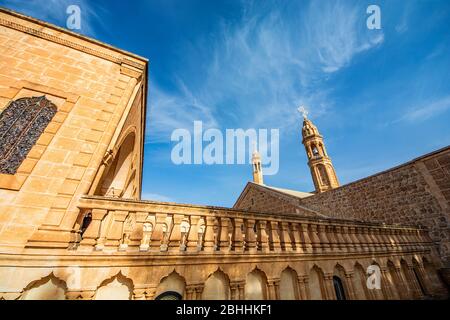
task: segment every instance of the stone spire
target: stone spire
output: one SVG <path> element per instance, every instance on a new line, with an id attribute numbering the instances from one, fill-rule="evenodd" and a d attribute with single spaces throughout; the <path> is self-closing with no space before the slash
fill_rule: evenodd
<path id="1" fill-rule="evenodd" d="M 303 115 L 302 138 L 302 142 L 305 147 L 308 159 L 308 162 L 315 187 L 317 193 L 319 193 L 338 187 L 339 183 L 332 163 L 326 151 L 322 136 L 315 125 L 307 117 L 307 110 L 303 107 L 301 107 L 297 110 Z"/>
<path id="2" fill-rule="evenodd" d="M 254 144 L 254 150 L 252 156 L 253 179 L 253 182 L 257 184 L 263 185 L 264 184 L 263 179 L 262 169 L 261 162 L 261 157 L 256 147 L 256 144 Z"/>

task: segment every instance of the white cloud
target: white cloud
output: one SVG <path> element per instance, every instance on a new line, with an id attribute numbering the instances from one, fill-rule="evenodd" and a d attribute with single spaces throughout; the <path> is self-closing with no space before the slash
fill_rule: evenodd
<path id="1" fill-rule="evenodd" d="M 170 142 L 170 132 L 175 128 L 191 127 L 194 120 L 208 121 L 208 125 L 232 128 L 274 128 L 285 129 L 281 133 L 298 129 L 300 118 L 295 109 L 301 104 L 308 106 L 312 119 L 322 115 L 334 105 L 329 97 L 333 90 L 325 84 L 333 74 L 348 66 L 356 55 L 382 44 L 385 36 L 382 31 L 368 30 L 366 26 L 366 12 L 364 6 L 354 7 L 347 2 L 335 1 L 320 2 L 312 1 L 305 11 L 298 10 L 287 20 L 285 12 L 275 9 L 261 14 L 260 6 L 245 5 L 242 20 L 238 23 L 229 24 L 222 22 L 220 31 L 215 33 L 214 40 L 201 39 L 196 43 L 188 43 L 189 48 L 199 48 L 192 56 L 184 57 L 188 62 L 195 63 L 199 74 L 205 75 L 200 82 L 178 82 L 178 93 L 164 92 L 156 88 L 150 91 L 151 110 L 148 142 Z M 212 49 L 206 56 L 203 44 L 207 43 Z M 187 79 L 191 75 L 184 75 L 181 69 L 178 78 Z"/>
<path id="2" fill-rule="evenodd" d="M 407 110 L 405 114 L 399 119 L 395 122 L 403 121 L 410 122 L 418 122 L 423 121 L 436 116 L 444 112 L 450 108 L 450 96 L 446 96 L 441 98 L 422 105 L 417 107 L 413 107 Z"/>
<path id="3" fill-rule="evenodd" d="M 197 120 L 202 120 L 204 129 L 212 127 L 217 127 L 218 125 L 212 113 L 211 108 L 205 105 L 196 97 L 192 93 L 182 82 L 179 82 L 179 88 L 177 93 L 168 93 L 154 86 L 149 90 L 150 109 L 147 121 L 147 130 L 146 143 L 169 143 L 172 131 L 179 128 L 191 130 L 193 127 L 193 122 Z"/>

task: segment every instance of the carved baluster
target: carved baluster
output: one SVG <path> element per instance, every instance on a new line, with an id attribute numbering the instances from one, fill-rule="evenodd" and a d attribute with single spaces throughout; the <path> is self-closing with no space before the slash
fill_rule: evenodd
<path id="1" fill-rule="evenodd" d="M 350 231 L 348 226 L 342 226 L 340 232 L 341 230 L 341 235 L 343 239 L 344 243 L 344 249 L 345 247 L 348 252 L 355 252 L 355 247 L 353 241 L 353 240 L 351 237 Z"/>
<path id="2" fill-rule="evenodd" d="M 347 240 L 344 239 L 342 232 L 342 226 L 336 226 L 335 228 L 336 234 L 337 244 L 340 251 L 347 251 L 348 249 Z"/>
<path id="3" fill-rule="evenodd" d="M 180 251 L 181 239 L 181 230 L 180 225 L 184 218 L 184 215 L 177 214 L 173 214 L 173 223 L 172 232 L 170 233 L 169 242 L 169 250 L 172 251 Z"/>
<path id="4" fill-rule="evenodd" d="M 284 222 L 284 221 L 280 223 L 281 227 L 280 235 L 280 245 L 283 251 L 292 252 L 293 248 L 292 249 L 292 244 L 291 239 L 289 233 L 288 226 L 288 222 Z"/>
<path id="5" fill-rule="evenodd" d="M 246 250 L 247 250 L 251 253 L 257 252 L 256 251 L 256 235 L 254 230 L 255 226 L 255 220 L 253 219 L 249 219 L 247 220 L 246 239 Z"/>
<path id="6" fill-rule="evenodd" d="M 142 229 L 142 237 L 139 249 L 141 251 L 146 251 L 148 250 L 150 245 L 150 241 L 152 234 L 154 228 L 152 222 L 151 224 L 150 220 L 148 220 L 143 224 Z"/>
<path id="7" fill-rule="evenodd" d="M 294 250 L 297 252 L 305 252 L 303 249 L 301 240 L 301 236 L 300 225 L 296 223 L 291 223 L 291 227 L 293 238 L 293 242 Z"/>
<path id="8" fill-rule="evenodd" d="M 351 241 L 354 248 L 355 252 L 363 252 L 364 250 L 364 249 L 356 233 L 357 233 L 357 230 L 355 226 L 350 226 L 349 229 L 349 238 L 353 241 Z"/>
<path id="9" fill-rule="evenodd" d="M 204 244 L 204 251 L 207 252 L 214 252 L 215 250 L 215 241 L 214 228 L 216 220 L 216 218 L 212 216 L 207 216 L 206 219 L 206 226 Z"/>
<path id="10" fill-rule="evenodd" d="M 168 227 L 166 222 L 167 214 L 161 214 L 157 213 L 156 215 L 155 213 L 155 227 L 151 237 L 151 249 L 155 251 L 165 251 L 167 247 L 163 247 L 164 239 L 166 235 Z"/>
<path id="11" fill-rule="evenodd" d="M 328 239 L 329 247 L 330 245 L 330 250 L 331 252 L 335 252 L 339 251 L 339 247 L 338 242 L 336 236 L 336 231 L 335 226 L 329 225 L 325 225 L 325 231 L 326 239 Z"/>
<path id="12" fill-rule="evenodd" d="M 318 225 L 314 224 L 310 224 L 309 226 L 310 236 L 312 243 L 312 248 L 314 253 L 318 253 L 323 252 L 323 247 L 322 249 L 321 241 L 319 236 Z"/>
<path id="13" fill-rule="evenodd" d="M 321 224 L 317 226 L 318 236 L 320 240 L 320 244 L 323 251 L 324 252 L 330 252 L 331 250 L 331 248 L 326 235 L 326 229 L 325 225 L 321 225 Z"/>
<path id="14" fill-rule="evenodd" d="M 277 221 L 270 221 L 269 223 L 270 227 L 269 240 L 269 245 L 270 249 L 276 252 L 277 252 L 281 251 L 280 240 L 279 238 L 278 223 Z"/>
<path id="15" fill-rule="evenodd" d="M 229 229 L 229 218 L 224 217 L 220 217 L 220 224 L 219 245 L 219 249 L 221 252 L 228 253 L 230 250 Z"/>
<path id="16" fill-rule="evenodd" d="M 190 228 L 188 233 L 187 242 L 187 249 L 185 249 L 189 252 L 196 252 L 200 250 L 201 250 L 201 245 L 199 249 L 200 244 L 199 239 L 200 239 L 199 235 L 200 227 L 199 223 L 200 217 L 198 216 L 191 216 L 190 219 Z"/>
<path id="17" fill-rule="evenodd" d="M 266 231 L 267 225 L 267 221 L 261 220 L 259 221 L 258 222 L 258 246 L 259 244 L 258 250 L 260 250 L 262 252 L 268 252 L 269 250 L 269 236 L 268 236 Z"/>
<path id="18" fill-rule="evenodd" d="M 300 240 L 302 244 L 303 253 L 304 252 L 310 253 L 313 251 L 313 247 L 311 238 L 308 231 L 308 225 L 305 223 L 301 223 L 300 225 L 299 223 Z"/>
<path id="19" fill-rule="evenodd" d="M 241 218 L 234 218 L 233 221 L 233 232 L 232 245 L 232 249 L 236 252 L 242 252 L 244 251 L 243 238 L 243 219 Z"/>

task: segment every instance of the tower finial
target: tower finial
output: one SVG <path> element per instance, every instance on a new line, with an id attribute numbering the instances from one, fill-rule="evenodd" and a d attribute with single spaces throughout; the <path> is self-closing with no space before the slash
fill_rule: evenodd
<path id="1" fill-rule="evenodd" d="M 306 106 L 301 105 L 303 106 L 300 106 L 297 110 L 298 112 L 302 114 L 303 118 L 306 119 L 308 114 L 309 113 L 305 107 Z"/>

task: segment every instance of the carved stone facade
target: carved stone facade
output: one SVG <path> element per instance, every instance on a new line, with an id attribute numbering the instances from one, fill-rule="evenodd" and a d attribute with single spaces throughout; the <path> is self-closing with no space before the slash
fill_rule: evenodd
<path id="1" fill-rule="evenodd" d="M 278 206 L 242 196 L 238 203 L 249 203 L 252 207 L 241 209 L 188 205 L 140 200 L 147 88 L 147 60 L 126 52 L 39 21 L 0 8 L 0 112 L 24 98 L 45 96 L 57 108 L 55 113 L 14 174 L 0 174 L 0 299 L 133 299 L 140 300 L 163 299 L 318 299 L 414 299 L 448 297 L 447 289 L 436 271 L 443 266 L 427 230 L 416 226 L 390 225 L 327 217 L 321 211 L 300 205 L 302 198 L 288 196 L 279 189 L 257 185 L 261 194 L 268 190 Z M 367 287 L 367 271 L 369 267 L 380 271 L 373 276 L 380 281 L 380 286 Z M 305 197 L 312 195 L 296 192 Z"/>

